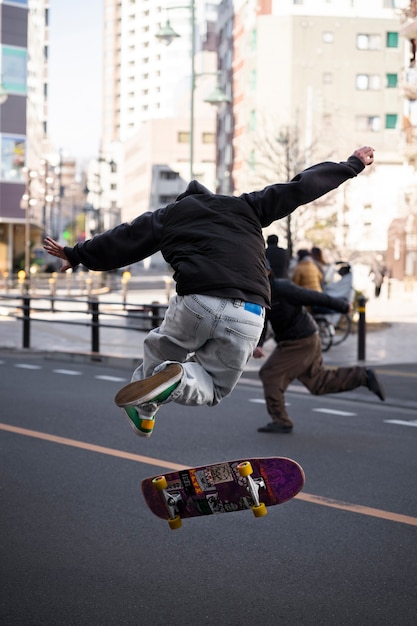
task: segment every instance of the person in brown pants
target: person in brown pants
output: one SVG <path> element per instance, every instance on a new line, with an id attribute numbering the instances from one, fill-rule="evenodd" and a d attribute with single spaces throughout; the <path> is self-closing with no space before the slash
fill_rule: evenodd
<path id="1" fill-rule="evenodd" d="M 263 427 L 258 428 L 258 432 L 275 433 L 290 433 L 293 428 L 293 423 L 287 413 L 285 405 L 284 393 L 291 382 L 297 378 L 313 395 L 321 395 L 349 391 L 362 386 L 367 388 L 381 400 L 385 400 L 385 393 L 373 370 L 362 366 L 342 367 L 336 369 L 324 367 L 320 339 L 315 321 L 311 314 L 306 310 L 305 306 L 324 306 L 342 313 L 349 312 L 349 302 L 342 298 L 333 298 L 324 293 L 306 289 L 296 286 L 288 279 L 275 279 L 271 276 L 272 305 L 268 315 L 268 320 L 271 325 L 277 345 L 258 373 L 263 385 L 267 409 L 272 421 Z M 258 346 L 252 354 L 256 359 L 265 356 L 262 347 L 266 333 L 266 324 Z"/>

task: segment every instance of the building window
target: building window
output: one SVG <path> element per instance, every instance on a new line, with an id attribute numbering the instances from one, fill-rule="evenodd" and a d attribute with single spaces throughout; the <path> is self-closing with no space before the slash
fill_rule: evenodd
<path id="1" fill-rule="evenodd" d="M 387 74 L 386 75 L 386 87 L 389 88 L 396 88 L 398 85 L 398 76 L 397 74 L 389 73 Z"/>
<path id="2" fill-rule="evenodd" d="M 249 158 L 249 164 L 250 172 L 253 173 L 255 172 L 255 167 L 256 163 L 255 156 L 255 151 L 253 150 L 251 150 Z"/>
<path id="3" fill-rule="evenodd" d="M 250 49 L 252 52 L 256 50 L 257 46 L 257 31 L 258 30 L 254 29 L 251 31 L 250 38 Z"/>
<path id="4" fill-rule="evenodd" d="M 179 173 L 171 170 L 163 170 L 159 171 L 159 179 L 164 180 L 175 180 L 179 178 Z"/>
<path id="5" fill-rule="evenodd" d="M 27 50 L 23 48 L 2 45 L 0 48 L 0 57 L 2 61 L 1 71 L 2 75 L 2 81 L 4 89 L 9 93 L 20 95 L 26 95 L 27 91 Z"/>
<path id="6" fill-rule="evenodd" d="M 356 130 L 360 131 L 364 131 L 379 132 L 381 129 L 381 118 L 378 116 L 356 116 Z"/>
<path id="7" fill-rule="evenodd" d="M 334 33 L 329 31 L 325 31 L 322 35 L 322 41 L 325 43 L 333 43 L 334 41 Z"/>
<path id="8" fill-rule="evenodd" d="M 256 90 L 257 75 L 256 70 L 251 70 L 250 75 L 250 86 L 251 90 Z"/>
<path id="9" fill-rule="evenodd" d="M 204 132 L 202 135 L 202 140 L 203 144 L 214 144 L 215 142 L 215 133 L 208 132 Z"/>
<path id="10" fill-rule="evenodd" d="M 381 80 L 380 76 L 376 74 L 374 75 L 360 74 L 356 74 L 356 89 L 361 90 L 381 90 Z"/>
<path id="11" fill-rule="evenodd" d="M 398 48 L 399 44 L 399 36 L 398 32 L 387 32 L 386 37 L 386 44 L 387 48 Z"/>
<path id="12" fill-rule="evenodd" d="M 190 139 L 190 133 L 187 131 L 179 131 L 177 135 L 177 142 L 180 143 L 189 143 Z"/>
<path id="13" fill-rule="evenodd" d="M 386 114 L 385 119 L 385 128 L 388 129 L 394 129 L 397 127 L 398 115 L 396 114 Z"/>
<path id="14" fill-rule="evenodd" d="M 381 36 L 376 34 L 358 34 L 356 37 L 356 45 L 358 49 L 363 50 L 377 50 L 381 49 Z"/>
<path id="15" fill-rule="evenodd" d="M 256 114 L 255 110 L 251 110 L 250 115 L 249 123 L 249 127 L 250 131 L 255 131 L 256 127 Z"/>
<path id="16" fill-rule="evenodd" d="M 26 138 L 20 136 L 0 135 L 0 180 L 11 182 L 25 182 L 25 175 L 23 169 L 26 158 Z"/>

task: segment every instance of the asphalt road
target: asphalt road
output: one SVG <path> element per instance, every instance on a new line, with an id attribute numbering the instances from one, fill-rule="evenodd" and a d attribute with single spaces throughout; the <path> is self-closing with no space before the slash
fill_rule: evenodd
<path id="1" fill-rule="evenodd" d="M 153 436 L 148 440 L 137 439 L 113 401 L 115 391 L 128 380 L 130 371 L 97 363 L 71 363 L 28 354 L 0 355 L 1 393 L 0 445 L 1 489 L 0 493 L 1 567 L 0 623 L 6 625 L 173 626 L 251 626 L 255 624 L 301 626 L 415 626 L 417 619 L 415 584 L 417 574 L 416 405 L 396 403 L 394 393 L 386 406 L 366 391 L 318 399 L 294 389 L 287 396 L 290 413 L 296 425 L 293 435 L 258 434 L 255 429 L 267 421 L 261 389 L 255 380 L 243 383 L 219 407 L 183 408 L 173 403 L 160 411 Z M 169 469 L 171 463 L 191 466 L 228 459 L 271 455 L 288 456 L 300 462 L 306 473 L 306 486 L 298 498 L 270 510 L 265 518 L 256 519 L 250 511 L 184 521 L 182 529 L 175 532 L 146 508 L 140 492 L 140 480 Z M 415 388 L 415 376 L 399 371 L 383 375 L 385 386 L 393 390 L 400 380 L 404 388 Z"/>

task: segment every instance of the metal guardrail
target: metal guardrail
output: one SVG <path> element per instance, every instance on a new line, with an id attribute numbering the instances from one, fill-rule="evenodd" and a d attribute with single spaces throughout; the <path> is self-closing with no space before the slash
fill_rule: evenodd
<path id="1" fill-rule="evenodd" d="M 132 304 L 116 302 L 100 302 L 97 297 L 79 298 L 66 298 L 46 296 L 37 297 L 26 294 L 20 296 L 0 295 L 0 301 L 3 308 L 9 308 L 15 312 L 9 315 L 22 322 L 22 347 L 29 349 L 31 345 L 31 336 L 33 323 L 54 323 L 86 326 L 91 328 L 91 353 L 100 353 L 100 329 L 105 328 L 130 330 L 147 332 L 160 325 L 163 319 L 168 305 L 159 303 L 143 304 Z M 44 312 L 55 313 L 64 313 L 69 315 L 83 313 L 88 317 L 84 320 L 66 319 L 51 319 L 45 320 L 35 315 Z M 123 320 L 123 324 L 106 323 L 103 319 L 107 316 L 118 317 Z M 58 309 L 57 305 L 68 302 L 82 305 L 76 309 L 72 308 Z M 48 303 L 48 307 L 40 306 L 44 303 Z"/>

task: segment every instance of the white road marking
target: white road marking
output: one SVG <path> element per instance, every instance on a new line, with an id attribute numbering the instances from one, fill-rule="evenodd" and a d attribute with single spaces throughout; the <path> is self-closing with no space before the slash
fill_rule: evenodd
<path id="1" fill-rule="evenodd" d="M 253 399 L 249 399 L 249 402 L 255 403 L 266 404 L 266 403 L 265 399 L 255 398 L 251 398 Z M 287 402 L 285 402 L 285 406 L 291 406 L 291 404 Z"/>
<path id="2" fill-rule="evenodd" d="M 409 426 L 413 427 L 417 427 L 417 420 L 408 421 L 404 420 L 397 420 L 393 419 L 395 420 L 384 420 L 385 423 L 389 423 L 393 424 Z"/>
<path id="3" fill-rule="evenodd" d="M 126 382 L 128 379 L 124 377 L 120 377 L 104 375 L 96 375 L 95 378 L 100 380 L 114 382 Z M 82 372 L 77 370 L 61 369 L 54 369 L 53 373 L 65 375 L 74 376 L 82 375 Z M 36 370 L 42 369 L 41 365 L 28 364 L 22 363 L 18 364 L 13 365 L 17 368 Z M 0 366 L 6 362 L 0 360 Z"/>
<path id="4" fill-rule="evenodd" d="M 323 413 L 328 414 L 344 416 L 355 416 L 358 414 L 353 412 L 342 411 L 334 409 L 318 408 L 311 409 L 315 412 Z"/>

